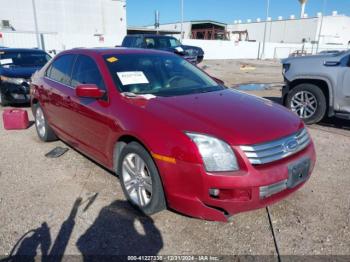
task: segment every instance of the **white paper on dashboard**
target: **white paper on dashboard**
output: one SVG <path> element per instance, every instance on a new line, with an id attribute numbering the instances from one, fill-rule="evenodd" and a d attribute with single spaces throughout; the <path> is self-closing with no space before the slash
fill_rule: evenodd
<path id="1" fill-rule="evenodd" d="M 131 71 L 127 72 L 117 72 L 117 74 L 119 78 L 123 85 L 142 84 L 149 84 L 149 82 L 147 78 L 142 71 Z"/>
<path id="2" fill-rule="evenodd" d="M 14 61 L 10 58 L 6 59 L 0 59 L 0 63 L 1 65 L 8 64 L 12 64 L 13 62 Z"/>

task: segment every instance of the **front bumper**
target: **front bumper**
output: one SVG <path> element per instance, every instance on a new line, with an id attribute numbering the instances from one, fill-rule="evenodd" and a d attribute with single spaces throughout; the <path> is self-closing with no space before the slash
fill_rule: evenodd
<path id="1" fill-rule="evenodd" d="M 213 174 L 207 173 L 201 165 L 188 163 L 179 161 L 175 164 L 167 163 L 157 160 L 157 164 L 161 174 L 165 188 L 168 204 L 172 208 L 180 212 L 191 216 L 209 220 L 222 221 L 226 221 L 231 215 L 268 206 L 286 197 L 300 188 L 310 176 L 316 160 L 312 141 L 308 147 L 296 154 L 287 158 L 268 164 L 257 166 L 253 166 L 246 160 L 241 159 L 241 171 L 230 173 Z M 293 163 L 297 162 L 303 158 L 307 158 L 311 160 L 308 176 L 306 180 L 292 188 L 285 187 L 274 192 L 271 192 L 277 188 L 273 185 L 283 184 L 289 177 L 288 167 Z M 214 196 L 209 193 L 218 188 L 220 192 L 219 196 Z M 272 191 L 262 197 L 262 192 L 266 191 L 269 186 Z"/>
<path id="2" fill-rule="evenodd" d="M 30 91 L 29 84 L 25 82 L 20 85 L 18 85 L 10 83 L 2 82 L 0 88 L 1 88 L 1 92 L 3 95 L 3 99 L 5 99 L 7 103 L 14 104 L 25 104 L 30 102 Z"/>

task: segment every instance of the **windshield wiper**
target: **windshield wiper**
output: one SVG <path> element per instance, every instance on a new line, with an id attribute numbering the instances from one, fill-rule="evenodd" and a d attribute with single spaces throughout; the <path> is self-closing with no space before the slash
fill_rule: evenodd
<path id="1" fill-rule="evenodd" d="M 156 96 L 152 94 L 136 94 L 132 92 L 122 92 L 121 94 L 126 97 L 132 98 L 136 98 L 140 97 L 145 99 L 149 99 L 156 98 Z"/>

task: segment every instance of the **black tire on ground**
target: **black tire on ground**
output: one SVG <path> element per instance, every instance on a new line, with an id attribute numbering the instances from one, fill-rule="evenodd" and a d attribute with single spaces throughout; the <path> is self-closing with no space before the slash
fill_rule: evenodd
<path id="1" fill-rule="evenodd" d="M 286 106 L 290 109 L 292 110 L 292 100 L 295 95 L 303 91 L 305 91 L 311 93 L 316 99 L 316 106 L 317 104 L 316 110 L 314 114 L 306 118 L 302 118 L 302 119 L 305 123 L 309 125 L 314 124 L 319 122 L 325 117 L 327 108 L 327 103 L 325 95 L 319 86 L 312 84 L 304 83 L 306 84 L 302 84 L 298 85 L 291 90 L 288 95 L 286 101 Z"/>
<path id="2" fill-rule="evenodd" d="M 8 101 L 7 101 L 4 96 L 0 91 L 0 105 L 4 107 L 8 105 L 9 105 Z"/>
<path id="3" fill-rule="evenodd" d="M 52 129 L 47 122 L 45 115 L 45 114 L 39 103 L 33 105 L 34 109 L 34 113 L 35 125 L 38 137 L 44 142 L 49 142 L 58 140 L 57 139 L 57 137 Z M 41 110 L 44 120 L 44 132 L 41 134 L 39 131 L 37 116 L 38 110 Z"/>
<path id="4" fill-rule="evenodd" d="M 162 182 L 159 175 L 158 170 L 151 156 L 143 146 L 136 142 L 131 142 L 125 146 L 121 152 L 117 166 L 117 173 L 119 176 L 120 181 L 123 192 L 128 201 L 135 207 L 148 216 L 166 209 L 166 202 L 164 194 Z M 152 192 L 150 201 L 146 206 L 141 206 L 134 202 L 127 191 L 124 181 L 123 174 L 123 162 L 126 156 L 131 154 L 137 154 L 144 162 L 146 166 L 149 171 L 149 176 L 151 177 L 152 185 Z"/>

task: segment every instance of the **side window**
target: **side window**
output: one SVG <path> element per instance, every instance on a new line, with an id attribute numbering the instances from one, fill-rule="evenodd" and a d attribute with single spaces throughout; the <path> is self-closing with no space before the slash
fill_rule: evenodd
<path id="1" fill-rule="evenodd" d="M 73 63 L 75 58 L 75 55 L 63 55 L 59 57 L 52 63 L 52 64 L 47 71 L 47 76 L 51 79 L 57 81 L 66 85 L 70 85 L 70 77 L 72 70 Z"/>
<path id="2" fill-rule="evenodd" d="M 145 38 L 146 48 L 153 49 L 154 49 L 156 45 L 155 44 L 155 39 L 153 38 Z"/>
<path id="3" fill-rule="evenodd" d="M 82 84 L 93 84 L 97 85 L 100 89 L 106 90 L 103 80 L 102 76 L 96 64 L 93 59 L 87 56 L 83 55 L 79 55 L 74 66 L 71 85 L 75 88 L 77 85 Z"/>
<path id="4" fill-rule="evenodd" d="M 134 39 L 134 37 L 126 36 L 124 40 L 123 41 L 122 46 L 127 47 L 133 47 Z"/>

